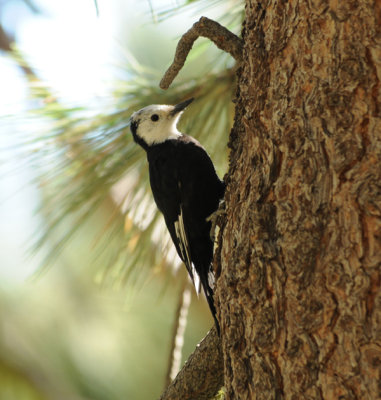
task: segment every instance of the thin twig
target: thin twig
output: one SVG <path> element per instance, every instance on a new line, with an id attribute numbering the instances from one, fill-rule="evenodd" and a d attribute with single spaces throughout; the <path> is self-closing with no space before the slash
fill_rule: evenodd
<path id="1" fill-rule="evenodd" d="M 166 388 L 179 372 L 181 364 L 181 358 L 184 341 L 184 337 L 187 321 L 187 317 L 191 300 L 191 293 L 189 279 L 186 275 L 179 294 L 179 299 L 176 311 L 172 335 L 171 346 L 165 385 Z"/>
<path id="2" fill-rule="evenodd" d="M 233 33 L 218 23 L 206 17 L 201 17 L 199 21 L 194 24 L 191 29 L 186 32 L 181 38 L 177 46 L 173 63 L 171 65 L 166 72 L 160 83 L 160 88 L 164 89 L 168 89 L 168 88 L 183 66 L 188 55 L 196 39 L 201 36 L 210 39 L 218 48 L 230 54 L 240 63 L 242 56 L 243 41 Z"/>

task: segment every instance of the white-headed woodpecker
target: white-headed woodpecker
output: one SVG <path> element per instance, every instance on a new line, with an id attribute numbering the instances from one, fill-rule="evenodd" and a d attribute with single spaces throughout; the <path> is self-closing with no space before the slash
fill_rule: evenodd
<path id="1" fill-rule="evenodd" d="M 225 188 L 224 184 L 217 175 L 213 164 L 208 154 L 198 141 L 187 135 L 180 133 L 177 128 L 177 123 L 183 111 L 193 100 L 192 98 L 174 106 L 168 105 L 150 105 L 134 113 L 131 118 L 130 127 L 134 140 L 146 151 L 149 167 L 150 183 L 154 199 L 159 210 L 163 213 L 166 224 L 179 256 L 185 264 L 189 274 L 199 292 L 201 283 L 218 330 L 219 329 L 213 297 L 214 277 L 211 266 L 213 255 L 213 243 L 210 236 L 211 222 L 206 219 L 217 210 L 220 201 L 223 197 Z"/>

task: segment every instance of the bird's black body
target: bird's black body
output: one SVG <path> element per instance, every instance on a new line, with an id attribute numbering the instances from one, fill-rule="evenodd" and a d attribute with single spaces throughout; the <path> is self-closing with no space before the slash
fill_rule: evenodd
<path id="1" fill-rule="evenodd" d="M 218 178 L 213 164 L 207 153 L 197 140 L 184 134 L 179 134 L 173 138 L 149 145 L 138 135 L 139 122 L 132 120 L 131 129 L 135 140 L 146 150 L 149 167 L 150 183 L 155 202 L 164 216 L 166 224 L 179 256 L 184 262 L 193 281 L 195 282 L 195 273 L 198 275 L 214 318 L 218 327 L 213 297 L 211 262 L 213 257 L 213 243 L 210 237 L 211 223 L 206 219 L 216 211 L 224 193 L 224 183 Z"/>
<path id="2" fill-rule="evenodd" d="M 193 270 L 182 249 L 175 227 L 181 213 L 183 218 L 185 232 L 189 246 L 189 257 L 199 277 L 214 317 L 215 311 L 213 300 L 213 291 L 209 283 L 213 253 L 213 243 L 210 237 L 211 222 L 207 221 L 208 217 L 218 209 L 219 200 L 223 197 L 224 189 L 224 184 L 219 180 L 211 160 L 206 152 L 193 138 L 184 135 L 177 140 L 169 140 L 163 143 L 150 147 L 147 151 L 147 157 L 149 164 L 150 182 L 154 198 L 159 210 L 163 213 L 167 227 L 180 257 L 185 263 L 193 281 Z"/>

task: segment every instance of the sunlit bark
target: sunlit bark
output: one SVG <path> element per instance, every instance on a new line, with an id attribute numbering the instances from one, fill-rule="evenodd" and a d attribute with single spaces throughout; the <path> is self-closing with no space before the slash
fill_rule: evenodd
<path id="1" fill-rule="evenodd" d="M 239 72 L 236 119 L 230 141 L 231 156 L 226 195 L 226 218 L 219 235 L 220 251 L 216 256 L 221 263 L 217 285 L 216 300 L 221 322 L 225 383 L 228 399 L 373 399 L 380 398 L 381 346 L 381 293 L 380 289 L 381 237 L 381 1 L 253 1 L 247 0 L 243 37 L 244 42 L 243 63 Z"/>

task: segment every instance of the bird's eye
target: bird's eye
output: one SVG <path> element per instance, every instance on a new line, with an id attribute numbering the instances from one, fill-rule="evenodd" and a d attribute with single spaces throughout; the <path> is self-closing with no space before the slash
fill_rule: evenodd
<path id="1" fill-rule="evenodd" d="M 159 120 L 159 116 L 157 114 L 154 114 L 151 116 L 151 120 L 155 122 Z"/>

